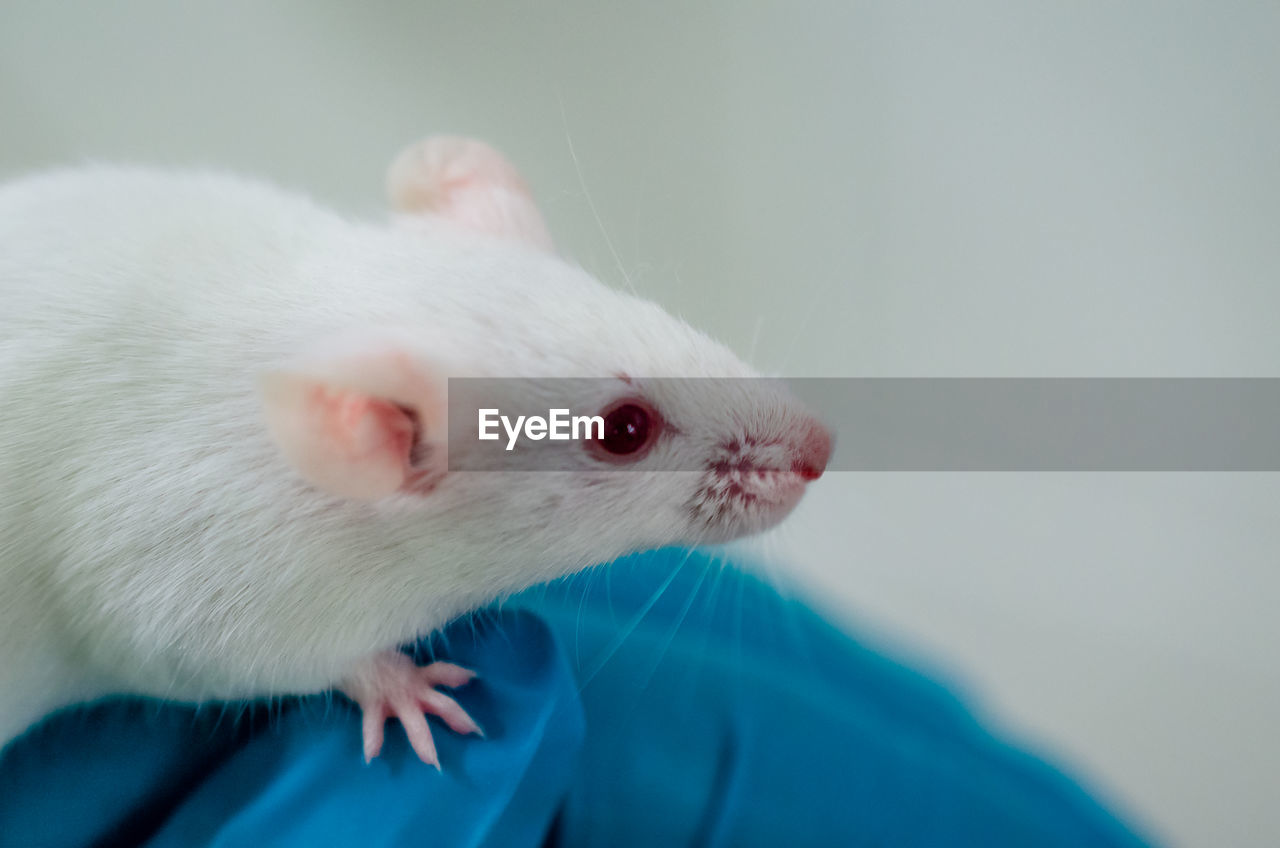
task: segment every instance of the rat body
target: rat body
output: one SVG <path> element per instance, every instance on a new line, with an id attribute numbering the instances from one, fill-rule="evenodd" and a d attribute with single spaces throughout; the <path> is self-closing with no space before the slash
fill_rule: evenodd
<path id="1" fill-rule="evenodd" d="M 503 594 L 645 547 L 730 538 L 777 522 L 825 465 L 831 442 L 824 429 L 785 397 L 742 383 L 718 396 L 646 377 L 752 377 L 730 352 L 648 302 L 611 290 L 552 254 L 545 225 L 517 173 L 493 150 L 477 142 L 434 138 L 402 154 L 388 178 L 400 216 L 392 226 L 351 222 L 291 193 L 225 175 L 92 167 L 29 177 L 0 190 L 0 746 L 54 707 L 113 692 L 199 701 L 344 690 L 365 709 L 365 756 L 376 756 L 386 716 L 400 717 L 423 760 L 435 759 L 422 711 L 436 713 L 459 732 L 477 728 L 435 685 L 460 686 L 470 673 L 445 663 L 415 668 L 395 647 Z M 652 411 L 654 432 L 633 461 L 582 450 L 564 472 L 468 474 L 445 465 L 445 379 L 459 376 L 525 378 L 532 401 L 543 378 L 594 377 L 598 395 L 580 399 L 584 408 Z M 683 458 L 685 471 L 643 471 L 644 464 Z"/>

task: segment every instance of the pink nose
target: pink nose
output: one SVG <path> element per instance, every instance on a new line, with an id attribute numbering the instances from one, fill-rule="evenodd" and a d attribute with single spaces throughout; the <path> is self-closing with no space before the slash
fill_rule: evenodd
<path id="1" fill-rule="evenodd" d="M 815 480 L 821 477 L 830 458 L 833 440 L 828 430 L 815 419 L 808 419 L 797 427 L 797 438 L 795 444 L 797 456 L 793 463 L 793 470 L 798 473 L 807 481 Z"/>

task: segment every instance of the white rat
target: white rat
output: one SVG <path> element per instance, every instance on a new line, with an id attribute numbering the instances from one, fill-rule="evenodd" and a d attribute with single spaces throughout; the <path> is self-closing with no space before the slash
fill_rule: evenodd
<path id="1" fill-rule="evenodd" d="M 108 168 L 68 170 L 17 180 L 0 193 L 0 746 L 53 708 L 114 692 L 200 701 L 342 690 L 364 711 L 364 756 L 378 755 L 386 718 L 398 717 L 422 761 L 437 762 L 424 711 L 463 733 L 479 729 L 458 704 L 434 687 L 462 685 L 472 673 L 444 662 L 416 668 L 396 647 L 506 593 L 647 547 L 732 538 L 777 523 L 826 465 L 831 443 L 826 430 L 787 397 L 751 381 L 688 383 L 651 378 L 754 376 L 731 352 L 651 304 L 608 288 L 554 255 L 546 226 L 521 177 L 498 152 L 478 141 L 435 137 L 406 150 L 389 171 L 388 185 L 399 214 L 391 226 L 353 223 L 290 193 L 225 175 Z M 602 377 L 577 406 L 611 416 L 609 433 L 572 454 L 569 470 L 536 473 L 451 471 L 445 461 L 445 380 L 458 376 L 520 378 L 536 402 L 540 379 Z"/>

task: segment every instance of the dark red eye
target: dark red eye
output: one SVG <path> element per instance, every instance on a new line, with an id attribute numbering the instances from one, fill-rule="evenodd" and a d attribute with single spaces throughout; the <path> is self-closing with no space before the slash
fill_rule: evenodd
<path id="1" fill-rule="evenodd" d="M 626 401 L 610 408 L 603 415 L 604 422 L 603 437 L 594 443 L 598 451 L 615 461 L 635 461 L 642 457 L 655 439 L 659 428 L 659 421 L 656 414 L 646 404 L 636 401 Z"/>
<path id="2" fill-rule="evenodd" d="M 607 414 L 604 419 L 604 432 L 601 446 L 610 453 L 617 455 L 628 455 L 636 452 L 648 441 L 650 429 L 650 417 L 647 410 L 637 404 L 624 404 Z"/>

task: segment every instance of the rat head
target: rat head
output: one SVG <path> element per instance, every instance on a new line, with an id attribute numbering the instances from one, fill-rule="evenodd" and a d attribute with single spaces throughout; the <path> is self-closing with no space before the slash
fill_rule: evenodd
<path id="1" fill-rule="evenodd" d="M 795 506 L 808 483 L 823 474 L 832 446 L 827 430 L 777 383 L 760 378 L 728 350 L 649 302 L 609 289 L 550 253 L 546 227 L 517 173 L 494 150 L 477 142 L 436 138 L 405 152 L 391 170 L 391 190 L 404 214 L 397 237 L 409 247 L 381 260 L 397 279 L 430 265 L 431 289 L 398 288 L 397 308 L 300 353 L 265 377 L 264 396 L 271 430 L 285 458 L 317 489 L 346 498 L 395 504 L 394 514 L 435 527 L 446 520 L 452 534 L 482 548 L 510 546 L 579 565 L 655 545 L 725 540 L 775 525 Z M 561 442 L 527 423 L 558 408 L 589 421 Z M 488 440 L 478 409 L 492 409 Z"/>
<path id="2" fill-rule="evenodd" d="M 807 484 L 823 474 L 832 447 L 829 433 L 780 383 L 759 377 L 724 347 L 648 302 L 606 288 L 559 262 L 555 277 L 544 280 L 548 291 L 572 295 L 570 313 L 560 321 L 554 356 L 523 348 L 522 340 L 543 338 L 528 322 L 552 320 L 544 310 L 520 310 L 498 320 L 504 337 L 503 356 L 489 358 L 479 380 L 452 380 L 449 386 L 448 468 L 478 478 L 472 485 L 486 484 L 485 475 L 493 474 L 521 504 L 561 510 L 535 519 L 550 526 L 577 525 L 609 545 L 595 554 L 608 559 L 634 547 L 725 540 L 764 529 L 783 519 L 797 503 Z M 503 503 L 501 495 L 485 487 L 491 502 Z M 556 411 L 562 439 L 555 441 Z"/>

